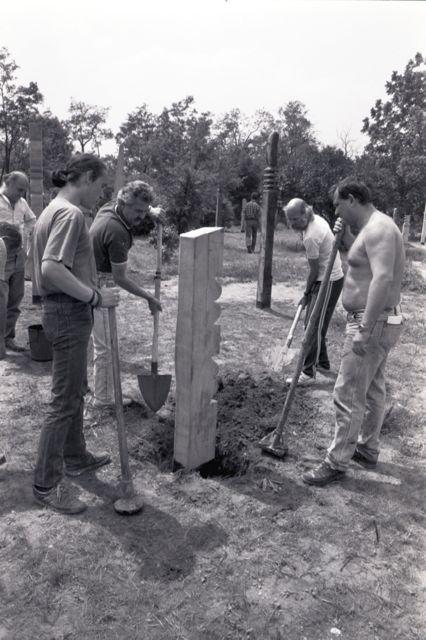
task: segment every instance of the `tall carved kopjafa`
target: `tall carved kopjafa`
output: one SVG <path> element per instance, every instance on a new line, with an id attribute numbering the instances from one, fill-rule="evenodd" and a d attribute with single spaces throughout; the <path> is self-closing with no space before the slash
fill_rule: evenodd
<path id="1" fill-rule="evenodd" d="M 29 125 L 30 149 L 30 200 L 31 208 L 38 218 L 44 208 L 43 201 L 43 162 L 42 139 L 42 122 L 31 122 Z"/>
<path id="2" fill-rule="evenodd" d="M 176 402 L 174 452 L 175 461 L 186 468 L 193 469 L 214 458 L 217 416 L 217 402 L 211 399 L 217 390 L 217 365 L 212 358 L 219 353 L 220 343 L 220 326 L 216 323 L 220 315 L 220 305 L 216 302 L 221 294 L 221 287 L 216 279 L 222 273 L 223 253 L 223 228 L 209 227 L 181 234 L 180 239 L 178 304 L 175 358 L 176 384 Z"/>
<path id="3" fill-rule="evenodd" d="M 277 172 L 278 143 L 279 137 L 278 132 L 273 132 L 268 138 L 267 159 L 268 165 L 264 172 L 262 209 L 261 218 L 261 244 L 259 262 L 257 295 L 256 304 L 257 308 L 268 308 L 271 306 L 272 272 L 273 244 L 274 239 L 275 219 L 278 199 Z"/>

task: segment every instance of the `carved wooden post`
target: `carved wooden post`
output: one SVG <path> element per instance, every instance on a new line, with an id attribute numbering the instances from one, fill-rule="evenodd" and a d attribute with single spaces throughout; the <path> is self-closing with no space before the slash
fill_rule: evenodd
<path id="1" fill-rule="evenodd" d="M 260 251 L 257 294 L 256 305 L 259 308 L 269 308 L 271 304 L 272 274 L 272 265 L 275 217 L 278 199 L 277 178 L 277 166 L 278 144 L 279 136 L 278 132 L 273 132 L 269 137 L 268 143 L 267 156 L 268 165 L 264 172 L 263 192 L 261 222 L 261 247 Z"/>
<path id="2" fill-rule="evenodd" d="M 246 197 L 242 199 L 241 216 L 241 221 L 240 230 L 242 233 L 245 232 L 245 207 L 247 203 Z"/>
<path id="3" fill-rule="evenodd" d="M 424 245 L 426 240 L 426 202 L 425 205 L 423 217 L 423 222 L 422 226 L 421 237 L 420 241 L 422 245 Z"/>
<path id="4" fill-rule="evenodd" d="M 114 186 L 113 198 L 116 198 L 119 190 L 124 186 L 124 142 L 119 145 L 115 175 Z"/>
<path id="5" fill-rule="evenodd" d="M 43 198 L 43 162 L 42 139 L 42 123 L 40 122 L 31 122 L 29 125 L 30 149 L 30 207 L 37 217 L 40 215 L 44 207 Z"/>
<path id="6" fill-rule="evenodd" d="M 189 469 L 197 468 L 215 457 L 215 448 L 217 413 L 217 402 L 211 399 L 217 390 L 217 365 L 212 358 L 219 353 L 220 341 L 220 326 L 216 323 L 220 314 L 220 306 L 215 301 L 221 296 L 221 287 L 216 279 L 221 274 L 223 258 L 223 228 L 207 227 L 181 234 L 180 239 L 178 304 L 175 359 L 176 383 L 176 401 L 174 451 L 174 461 Z"/>

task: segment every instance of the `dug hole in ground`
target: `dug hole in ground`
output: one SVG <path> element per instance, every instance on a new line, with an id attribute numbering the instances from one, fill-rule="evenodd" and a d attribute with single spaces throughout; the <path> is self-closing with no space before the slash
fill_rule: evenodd
<path id="1" fill-rule="evenodd" d="M 216 640 L 252 638 L 258 640 L 323 640 L 339 637 L 351 640 L 413 640 L 425 637 L 422 615 L 424 473 L 422 467 L 422 427 L 425 418 L 424 283 L 410 262 L 403 298 L 406 326 L 400 343 L 391 354 L 387 365 L 388 411 L 383 430 L 380 464 L 373 473 L 353 464 L 344 482 L 322 489 L 308 487 L 301 482 L 302 472 L 321 461 L 334 432 L 333 380 L 297 392 L 285 435 L 290 455 L 283 462 L 261 455 L 257 442 L 275 426 L 285 398 L 284 376 L 291 375 L 295 360 L 279 375 L 268 368 L 270 351 L 284 341 L 303 290 L 306 262 L 297 237 L 286 229 L 277 229 L 274 251 L 273 309 L 262 311 L 255 307 L 258 254 L 246 254 L 243 235 L 235 229 L 225 234 L 225 244 L 219 364 L 217 458 L 199 472 L 171 472 L 173 453 L 173 388 L 167 405 L 156 415 L 143 406 L 136 377 L 143 367 L 149 368 L 152 321 L 146 303 L 123 292 L 118 314 L 123 390 L 136 401 L 124 411 L 136 490 L 145 496 L 146 504 L 142 514 L 126 518 L 116 514 L 112 506 L 120 472 L 114 414 L 105 411 L 84 422 L 89 449 L 112 451 L 113 463 L 99 472 L 76 482 L 90 508 L 81 515 L 70 517 L 41 509 L 32 502 L 31 482 L 37 444 L 50 389 L 50 363 L 33 362 L 28 353 L 12 355 L 0 362 L 1 392 L 0 448 L 4 448 L 9 462 L 0 471 L 0 640 L 135 640 Z M 160 373 L 173 373 L 178 282 L 176 260 L 166 267 L 162 289 L 163 311 L 160 322 Z M 152 288 L 156 253 L 146 240 L 138 240 L 132 250 L 131 275 L 147 288 Z M 333 370 L 337 372 L 345 322 L 343 310 L 337 307 L 327 339 Z M 26 342 L 28 325 L 39 322 L 39 310 L 31 305 L 31 286 L 28 282 L 17 339 Z M 299 346 L 303 322 L 299 324 L 292 346 Z M 425 257 L 416 255 L 417 263 L 425 265 Z"/>

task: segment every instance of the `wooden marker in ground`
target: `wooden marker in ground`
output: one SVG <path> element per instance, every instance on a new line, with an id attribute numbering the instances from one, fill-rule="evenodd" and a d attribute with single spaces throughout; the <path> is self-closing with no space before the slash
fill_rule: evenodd
<path id="1" fill-rule="evenodd" d="M 402 232 L 404 243 L 408 243 L 409 241 L 410 232 L 411 216 L 410 214 L 404 216 L 404 220 L 402 228 Z"/>
<path id="2" fill-rule="evenodd" d="M 216 322 L 220 315 L 220 307 L 216 300 L 221 296 L 221 288 L 216 278 L 221 275 L 223 259 L 223 229 L 219 227 L 207 227 L 181 234 L 180 239 L 178 303 L 175 360 L 176 384 L 176 402 L 174 448 L 174 461 L 186 468 L 193 469 L 213 459 L 215 455 L 215 448 L 217 413 L 217 402 L 211 399 L 217 390 L 217 365 L 212 358 L 219 353 L 220 343 L 220 327 Z"/>
<path id="3" fill-rule="evenodd" d="M 274 239 L 275 219 L 278 199 L 277 176 L 277 166 L 278 144 L 279 136 L 278 132 L 273 132 L 269 137 L 268 143 L 267 156 L 268 165 L 264 172 L 262 207 L 261 220 L 261 242 L 259 262 L 258 281 L 256 305 L 259 308 L 268 308 L 271 306 L 272 272 L 273 243 Z"/>
<path id="4" fill-rule="evenodd" d="M 30 143 L 29 147 L 30 163 L 30 206 L 35 215 L 39 217 L 44 207 L 43 190 L 43 159 L 42 136 L 42 123 L 39 121 L 29 123 L 29 139 Z M 28 240 L 26 237 L 24 247 L 27 257 L 25 267 L 25 278 L 31 281 L 33 270 L 33 254 L 31 240 L 28 247 Z"/>
<path id="5" fill-rule="evenodd" d="M 422 245 L 424 245 L 426 240 L 426 203 L 425 205 L 423 217 L 423 221 L 421 235 L 420 241 Z"/>

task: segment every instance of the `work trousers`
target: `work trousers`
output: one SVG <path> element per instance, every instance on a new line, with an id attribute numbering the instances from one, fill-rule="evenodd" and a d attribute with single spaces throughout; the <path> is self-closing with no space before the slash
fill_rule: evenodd
<path id="1" fill-rule="evenodd" d="M 83 431 L 83 417 L 84 395 L 87 389 L 87 350 L 93 322 L 91 305 L 76 300 L 64 294 L 56 294 L 43 300 L 42 324 L 47 339 L 51 342 L 53 351 L 51 399 L 45 422 L 41 430 L 35 474 L 35 485 L 46 488 L 56 486 L 62 478 L 64 460 L 71 465 L 78 465 L 86 456 L 86 446 Z"/>
<path id="2" fill-rule="evenodd" d="M 250 252 L 254 252 L 254 248 L 255 249 L 259 224 L 257 220 L 245 220 L 245 235 L 247 250 Z"/>
<path id="3" fill-rule="evenodd" d="M 308 349 L 304 362 L 303 370 L 305 374 L 311 377 L 315 377 L 316 366 L 319 365 L 326 369 L 330 369 L 330 365 L 326 343 L 326 336 L 331 318 L 342 290 L 344 278 L 343 277 L 338 280 L 328 282 L 323 306 L 315 324 L 315 328 Z M 306 328 L 317 298 L 321 283 L 319 280 L 314 284 L 306 310 L 305 319 L 305 328 Z"/>
<path id="4" fill-rule="evenodd" d="M 362 314 L 359 317 L 348 322 L 339 373 L 335 386 L 333 396 L 336 414 L 335 436 L 327 454 L 326 461 L 332 468 L 343 471 L 347 468 L 356 448 L 371 462 L 376 462 L 379 454 L 379 441 L 385 410 L 386 391 L 384 374 L 387 356 L 399 339 L 403 325 L 386 324 L 386 320 L 379 320 L 374 327 L 368 342 L 365 355 L 361 356 L 355 354 L 352 349 L 353 338 L 358 329 Z"/>
<path id="5" fill-rule="evenodd" d="M 21 249 L 18 253 L 8 258 L 5 267 L 5 277 L 0 288 L 0 336 L 5 339 L 9 338 L 13 339 L 15 336 L 16 325 L 20 312 L 19 306 L 24 296 L 25 290 L 25 282 L 24 273 L 25 257 L 24 253 Z"/>
<path id="6" fill-rule="evenodd" d="M 114 390 L 110 338 L 108 308 L 99 307 L 94 309 L 93 342 L 94 382 L 94 405 L 99 407 L 108 406 L 114 403 Z M 111 273 L 98 273 L 97 280 L 98 287 L 110 287 L 115 284 Z"/>

